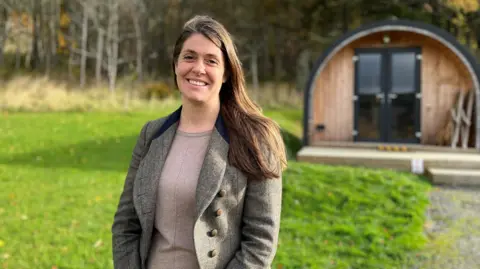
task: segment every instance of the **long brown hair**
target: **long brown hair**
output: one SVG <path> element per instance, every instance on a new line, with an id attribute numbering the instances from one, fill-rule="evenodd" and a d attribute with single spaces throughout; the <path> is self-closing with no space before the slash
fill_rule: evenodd
<path id="1" fill-rule="evenodd" d="M 210 17 L 196 15 L 185 23 L 182 32 L 177 40 L 174 48 L 172 68 L 174 67 L 185 41 L 194 33 L 201 33 L 220 48 L 225 60 L 225 71 L 228 76 L 220 91 L 220 100 L 221 106 L 220 111 L 228 131 L 230 142 L 228 162 L 242 171 L 251 179 L 261 179 L 278 178 L 283 170 L 287 165 L 285 147 L 281 135 L 279 126 L 272 120 L 263 115 L 260 107 L 251 100 L 246 92 L 244 73 L 231 36 L 222 24 Z"/>

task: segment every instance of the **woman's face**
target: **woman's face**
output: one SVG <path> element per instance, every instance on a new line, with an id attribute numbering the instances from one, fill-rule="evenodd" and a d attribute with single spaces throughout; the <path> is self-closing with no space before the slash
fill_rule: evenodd
<path id="1" fill-rule="evenodd" d="M 219 101 L 219 92 L 223 82 L 225 82 L 225 65 L 222 51 L 212 42 L 207 38 L 201 34 L 192 34 L 184 43 L 182 49 L 175 65 L 175 73 L 178 87 L 182 95 L 182 101 L 196 104 L 207 105 L 217 105 Z"/>

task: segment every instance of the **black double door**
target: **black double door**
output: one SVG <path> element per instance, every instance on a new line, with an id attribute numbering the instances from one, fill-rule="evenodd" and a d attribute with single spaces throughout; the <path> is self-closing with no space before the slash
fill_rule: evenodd
<path id="1" fill-rule="evenodd" d="M 366 49 L 356 49 L 354 58 L 355 64 L 354 102 L 355 106 L 354 135 L 354 141 L 364 141 L 394 143 L 418 143 L 421 137 L 420 128 L 420 102 L 421 98 L 420 83 L 421 49 L 417 48 L 371 48 Z"/>

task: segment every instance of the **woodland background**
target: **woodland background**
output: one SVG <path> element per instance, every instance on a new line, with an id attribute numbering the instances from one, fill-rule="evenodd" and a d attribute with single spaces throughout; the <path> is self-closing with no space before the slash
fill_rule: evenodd
<path id="1" fill-rule="evenodd" d="M 0 0 L 0 52 L 1 77 L 7 80 L 18 74 L 39 74 L 66 83 L 65 90 L 79 90 L 100 85 L 114 94 L 120 88 L 125 89 L 128 96 L 146 98 L 157 97 L 162 98 L 174 93 L 171 66 L 172 49 L 176 38 L 186 20 L 197 14 L 210 15 L 222 22 L 233 35 L 243 63 L 251 91 L 256 92 L 266 84 L 278 89 L 282 84 L 287 91 L 282 100 L 295 106 L 301 105 L 301 95 L 314 62 L 324 49 L 343 33 L 368 22 L 388 18 L 397 18 L 419 20 L 441 27 L 454 35 L 478 57 L 480 44 L 480 13 L 478 0 L 275 0 L 215 1 L 207 0 L 29 0 Z M 281 98 L 274 94 L 273 99 Z"/>

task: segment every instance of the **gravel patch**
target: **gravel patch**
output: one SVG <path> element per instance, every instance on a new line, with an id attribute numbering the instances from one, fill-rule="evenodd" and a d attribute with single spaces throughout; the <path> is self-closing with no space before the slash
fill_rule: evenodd
<path id="1" fill-rule="evenodd" d="M 432 269 L 480 269 L 480 188 L 471 188 L 449 187 L 442 186 L 433 188 L 430 194 L 430 205 L 427 212 L 427 221 L 425 227 L 426 233 L 431 241 L 427 249 L 427 259 L 421 268 Z"/>

